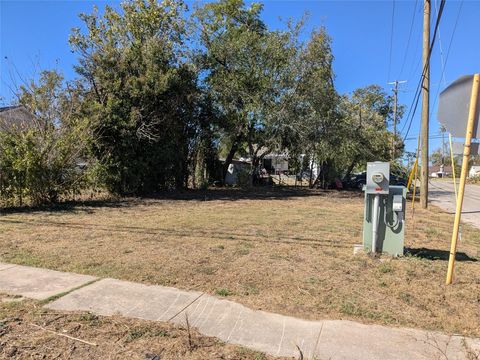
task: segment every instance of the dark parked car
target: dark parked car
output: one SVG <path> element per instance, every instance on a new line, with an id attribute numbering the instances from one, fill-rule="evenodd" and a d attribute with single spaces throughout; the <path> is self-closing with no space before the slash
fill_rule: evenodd
<path id="1" fill-rule="evenodd" d="M 350 177 L 351 178 L 347 180 L 344 185 L 349 188 L 359 189 L 361 190 L 366 183 L 366 172 L 362 172 L 364 173 L 355 174 Z"/>
<path id="2" fill-rule="evenodd" d="M 366 172 L 362 172 L 362 173 L 352 175 L 349 180 L 348 180 L 343 184 L 347 187 L 350 188 L 363 189 L 363 186 L 366 185 Z M 397 174 L 391 173 L 390 176 L 390 185 L 406 186 L 407 183 L 406 176 L 401 174 Z"/>

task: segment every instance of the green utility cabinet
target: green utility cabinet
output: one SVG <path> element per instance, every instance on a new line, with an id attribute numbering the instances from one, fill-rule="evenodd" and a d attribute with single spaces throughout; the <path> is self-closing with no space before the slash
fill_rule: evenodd
<path id="1" fill-rule="evenodd" d="M 373 252 L 386 253 L 396 257 L 404 254 L 404 238 L 406 195 L 407 189 L 403 186 L 388 186 L 388 194 L 372 194 L 365 190 L 365 202 L 363 232 L 363 247 L 365 251 L 372 252 L 374 201 L 375 195 L 380 197 L 378 212 L 378 222 L 376 248 Z"/>

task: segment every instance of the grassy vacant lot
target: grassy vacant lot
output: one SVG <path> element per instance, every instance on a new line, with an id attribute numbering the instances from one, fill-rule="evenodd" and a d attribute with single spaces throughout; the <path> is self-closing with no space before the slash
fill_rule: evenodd
<path id="1" fill-rule="evenodd" d="M 0 302 L 0 358 L 31 359 L 134 359 L 140 360 L 179 359 L 209 359 L 266 360 L 271 358 L 263 354 L 240 347 L 225 344 L 215 339 L 199 335 L 195 330 L 162 323 L 112 317 L 101 317 L 86 313 L 67 314 L 50 311 L 42 308 L 40 303 L 31 301 L 13 302 Z M 57 334 L 67 335 L 86 342 L 66 338 Z"/>
<path id="2" fill-rule="evenodd" d="M 128 280 L 204 291 L 233 299 L 254 308 L 311 319 L 350 319 L 364 322 L 432 329 L 480 337 L 480 231 L 464 225 L 455 274 L 455 284 L 446 288 L 444 284 L 453 216 L 434 208 L 428 211 L 416 210 L 414 226 L 411 213 L 407 212 L 406 246 L 410 248 L 410 255 L 398 259 L 374 258 L 364 255 L 353 256 L 353 244 L 361 242 L 363 199 L 360 193 L 300 190 L 259 189 L 252 192 L 237 190 L 215 190 L 168 196 L 162 199 L 91 202 L 83 205 L 66 205 L 50 210 L 7 213 L 0 218 L 0 261 L 9 262 Z"/>

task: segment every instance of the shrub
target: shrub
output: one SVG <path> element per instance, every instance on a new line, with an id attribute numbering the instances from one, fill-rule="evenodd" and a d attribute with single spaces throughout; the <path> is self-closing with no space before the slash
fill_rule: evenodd
<path id="1" fill-rule="evenodd" d="M 63 77 L 55 71 L 43 71 L 38 82 L 31 81 L 28 85 L 21 86 L 18 95 L 21 104 L 24 108 L 14 109 L 20 114 L 2 118 L 2 128 L 0 132 L 0 198 L 5 206 L 37 205 L 55 202 L 65 195 L 72 195 L 79 191 L 85 181 L 85 174 L 78 164 L 84 155 L 84 150 L 90 134 L 87 121 L 80 110 L 82 89 L 74 86 L 64 86 Z"/>
<path id="2" fill-rule="evenodd" d="M 45 134 L 41 134 L 33 128 L 25 131 L 11 132 L 0 132 L 0 197 L 5 206 L 28 205 L 37 205 L 56 202 L 63 196 L 72 195 L 79 191 L 83 183 L 82 178 L 82 171 L 77 165 L 75 142 L 72 135 L 62 135 L 55 131 Z"/>

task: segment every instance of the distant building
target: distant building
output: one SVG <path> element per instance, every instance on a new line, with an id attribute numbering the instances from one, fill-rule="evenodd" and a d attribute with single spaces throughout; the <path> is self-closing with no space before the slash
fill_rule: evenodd
<path id="1" fill-rule="evenodd" d="M 280 173 L 284 174 L 288 173 L 289 167 L 288 154 L 284 153 L 271 153 L 264 156 L 263 161 L 263 167 L 267 172 L 269 174 L 280 174 Z"/>
<path id="2" fill-rule="evenodd" d="M 21 105 L 15 106 L 0 107 L 0 131 L 5 132 L 15 130 L 22 130 L 30 128 L 34 125 L 36 120 L 34 115 Z"/>
<path id="3" fill-rule="evenodd" d="M 8 133 L 19 133 L 22 131 L 34 128 L 35 126 L 39 127 L 40 125 L 39 119 L 28 110 L 25 106 L 21 105 L 16 105 L 14 106 L 0 107 L 0 132 Z M 84 159 L 79 157 L 76 161 L 77 169 L 82 170 L 88 166 L 88 162 Z"/>
<path id="4" fill-rule="evenodd" d="M 430 177 L 439 178 L 449 176 L 451 176 L 453 172 L 451 166 L 447 165 L 434 165 L 429 167 L 429 175 Z"/>
<path id="5" fill-rule="evenodd" d="M 469 176 L 470 178 L 477 177 L 477 176 L 480 177 L 480 165 L 472 165 L 469 172 Z"/>
<path id="6" fill-rule="evenodd" d="M 238 184 L 238 177 L 240 173 L 244 172 L 248 172 L 250 169 L 251 163 L 250 161 L 238 160 L 232 160 L 228 168 L 226 176 L 224 180 L 226 185 L 234 185 Z M 224 163 L 225 160 L 220 160 Z"/>

